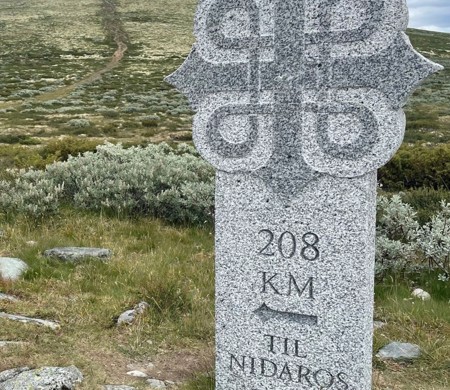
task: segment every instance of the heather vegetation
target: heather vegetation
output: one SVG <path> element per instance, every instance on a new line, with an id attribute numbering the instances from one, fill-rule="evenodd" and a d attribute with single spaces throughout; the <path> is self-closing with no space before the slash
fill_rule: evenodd
<path id="1" fill-rule="evenodd" d="M 163 78 L 179 66 L 193 42 L 192 21 L 196 0 L 112 1 L 114 12 L 104 11 L 101 0 L 21 2 L 6 0 L 0 6 L 1 43 L 0 88 L 0 255 L 19 257 L 31 265 L 23 280 L 15 283 L 0 282 L 0 291 L 21 297 L 19 303 L 0 303 L 2 310 L 57 320 L 63 325 L 58 332 L 4 322 L 0 325 L 0 339 L 21 340 L 29 344 L 2 352 L 0 370 L 22 365 L 77 365 L 88 377 L 80 389 L 92 389 L 106 381 L 144 387 L 141 381 L 126 377 L 127 366 L 152 361 L 167 380 L 182 381 L 185 390 L 213 389 L 213 361 L 214 313 L 213 268 L 214 174 L 210 166 L 199 158 L 191 144 L 192 113 L 185 98 L 164 83 Z M 406 108 L 408 123 L 404 145 L 390 163 L 379 172 L 380 193 L 378 198 L 376 318 L 388 324 L 375 332 L 374 351 L 393 338 L 420 344 L 424 355 L 412 364 L 387 363 L 375 358 L 374 389 L 448 389 L 450 361 L 449 272 L 450 234 L 450 35 L 410 30 L 411 41 L 421 52 L 448 69 L 432 77 L 410 99 Z M 89 246 L 110 248 L 115 253 L 109 264 L 89 262 L 74 266 L 42 257 L 43 250 L 56 246 Z M 131 327 L 115 327 L 114 321 L 118 314 L 143 299 L 150 303 L 150 310 Z M 117 47 L 116 36 L 110 32 L 120 22 L 120 39 L 128 48 L 122 60 L 95 80 L 88 77 L 106 66 Z M 411 290 L 417 286 L 430 292 L 432 300 L 427 302 L 411 299 Z"/>

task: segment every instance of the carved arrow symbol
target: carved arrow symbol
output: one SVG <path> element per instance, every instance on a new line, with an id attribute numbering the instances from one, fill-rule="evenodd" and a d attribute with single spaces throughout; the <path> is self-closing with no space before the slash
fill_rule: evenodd
<path id="1" fill-rule="evenodd" d="M 259 317 L 262 322 L 266 322 L 272 319 L 278 318 L 279 319 L 283 319 L 291 322 L 295 322 L 304 325 L 318 325 L 318 317 L 311 315 L 300 314 L 289 312 L 285 312 L 272 309 L 264 303 L 258 309 L 253 312 Z"/>

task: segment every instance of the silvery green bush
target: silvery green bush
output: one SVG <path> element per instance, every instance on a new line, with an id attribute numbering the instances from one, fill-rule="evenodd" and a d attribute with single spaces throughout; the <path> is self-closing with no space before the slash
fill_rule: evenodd
<path id="1" fill-rule="evenodd" d="M 106 144 L 98 147 L 96 152 L 88 152 L 78 157 L 70 157 L 67 161 L 54 163 L 47 166 L 45 170 L 9 171 L 12 179 L 0 181 L 0 210 L 4 214 L 22 212 L 33 217 L 37 217 L 56 212 L 61 204 L 70 204 L 80 209 L 109 211 L 120 214 L 149 215 L 162 218 L 171 222 L 199 224 L 211 221 L 214 201 L 214 173 L 211 167 L 196 154 L 195 149 L 185 144 L 173 149 L 166 144 L 152 145 L 145 147 L 133 147 L 126 149 L 119 145 Z"/>
<path id="2" fill-rule="evenodd" d="M 443 201 L 441 203 L 441 210 L 428 222 L 421 226 L 417 219 L 417 213 L 410 205 L 403 202 L 400 195 L 396 194 L 391 197 L 378 196 L 377 207 L 378 214 L 377 223 L 376 256 L 376 272 L 380 277 L 388 271 L 407 271 L 427 264 L 430 268 L 442 271 L 441 280 L 448 279 L 450 268 L 450 205 Z"/>
<path id="3" fill-rule="evenodd" d="M 419 230 L 418 235 L 417 244 L 421 252 L 422 252 L 432 268 L 437 268 L 443 271 L 444 275 L 448 281 L 450 266 L 450 204 L 441 201 L 441 210 L 431 218 L 431 221 L 427 223 Z"/>
<path id="4" fill-rule="evenodd" d="M 57 183 L 51 177 L 47 177 L 39 171 L 19 171 L 14 174 L 10 173 L 13 177 L 11 181 L 4 180 L 0 180 L 0 214 L 8 215 L 20 213 L 38 218 L 42 218 L 48 215 L 54 214 L 58 211 L 59 205 L 59 200 L 63 192 L 63 183 Z"/>

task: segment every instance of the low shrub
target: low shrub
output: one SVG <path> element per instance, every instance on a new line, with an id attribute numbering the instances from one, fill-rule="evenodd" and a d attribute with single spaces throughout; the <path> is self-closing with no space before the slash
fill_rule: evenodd
<path id="1" fill-rule="evenodd" d="M 412 146 L 404 145 L 400 149 L 389 163 L 379 170 L 379 174 L 378 178 L 384 189 L 393 191 L 407 189 L 425 187 L 430 187 L 436 189 L 443 187 L 448 189 L 450 181 L 450 144 L 435 145 L 437 146 L 416 145 Z"/>
<path id="2" fill-rule="evenodd" d="M 52 140 L 47 144 L 31 148 L 18 145 L 0 145 L 0 160 L 1 164 L 4 169 L 9 168 L 26 169 L 32 167 L 38 170 L 45 169 L 46 166 L 57 161 L 66 161 L 70 155 L 76 156 L 87 151 L 95 151 L 98 142 L 83 138 L 71 137 L 64 137 L 66 138 Z M 1 171 L 0 176 L 3 176 L 4 171 Z"/>
<path id="3" fill-rule="evenodd" d="M 91 125 L 90 121 L 86 119 L 73 119 L 69 121 L 68 120 L 67 124 L 69 127 L 82 128 L 89 128 Z"/>
<path id="4" fill-rule="evenodd" d="M 381 278 L 389 272 L 404 272 L 428 266 L 441 272 L 442 280 L 448 280 L 450 271 L 450 203 L 441 200 L 439 211 L 427 222 L 421 225 L 418 221 L 416 212 L 411 205 L 404 202 L 399 194 L 390 197 L 378 196 L 377 209 L 378 213 L 377 222 L 376 261 L 376 273 Z"/>
<path id="5" fill-rule="evenodd" d="M 160 119 L 159 116 L 155 115 L 150 115 L 141 118 L 141 122 L 144 127 L 157 127 L 159 123 Z"/>
<path id="6" fill-rule="evenodd" d="M 97 111 L 105 118 L 115 118 L 119 117 L 120 113 L 117 110 L 113 109 L 101 109 Z"/>
<path id="7" fill-rule="evenodd" d="M 7 134 L 0 134 L 0 143 L 11 144 L 31 145 L 35 145 L 39 144 L 39 141 L 27 135 Z"/>
<path id="8" fill-rule="evenodd" d="M 103 134 L 108 135 L 116 135 L 118 131 L 120 124 L 116 123 L 112 122 L 114 123 L 107 123 L 102 126 L 101 126 L 100 130 Z"/>
<path id="9" fill-rule="evenodd" d="M 47 160 L 51 159 L 52 162 L 57 161 L 66 161 L 71 156 L 77 156 L 86 152 L 91 151 L 95 151 L 97 146 L 98 146 L 98 142 L 87 139 L 85 139 L 74 137 L 66 137 L 59 139 L 54 139 L 49 142 L 38 150 L 43 159 Z"/>
<path id="10" fill-rule="evenodd" d="M 128 104 L 121 110 L 125 113 L 134 113 L 143 112 L 147 109 L 141 104 Z"/>
<path id="11" fill-rule="evenodd" d="M 24 89 L 17 92 L 13 95 L 11 96 L 14 97 L 23 98 L 32 97 L 39 94 L 39 91 L 30 89 Z"/>
<path id="12" fill-rule="evenodd" d="M 400 194 L 403 201 L 413 207 L 417 214 L 417 219 L 420 224 L 424 224 L 430 221 L 433 216 L 440 210 L 442 201 L 450 204 L 450 191 L 442 189 L 436 190 L 432 188 L 419 188 L 417 189 L 413 189 L 402 191 Z"/>
<path id="13" fill-rule="evenodd" d="M 136 215 L 150 215 L 164 219 L 170 222 L 197 224 L 212 222 L 214 187 L 214 173 L 210 165 L 198 157 L 192 146 L 180 145 L 177 149 L 173 149 L 166 144 L 150 145 L 143 147 L 132 147 L 125 149 L 120 145 L 105 144 L 97 147 L 96 152 L 87 152 L 77 158 L 69 156 L 67 161 L 48 165 L 45 170 L 10 171 L 12 180 L 1 181 L 3 197 L 0 203 L 2 214 L 13 214 L 19 212 L 25 212 L 32 217 L 41 217 L 45 214 L 56 212 L 60 203 L 67 203 L 81 209 L 108 211 L 115 214 Z M 42 207 L 26 209 L 20 206 L 32 198 L 37 190 L 44 191 L 43 197 L 52 200 L 52 208 L 47 207 L 46 202 Z"/>

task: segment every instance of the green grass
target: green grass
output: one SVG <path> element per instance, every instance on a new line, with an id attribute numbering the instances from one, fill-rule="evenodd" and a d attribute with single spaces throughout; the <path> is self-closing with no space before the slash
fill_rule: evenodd
<path id="1" fill-rule="evenodd" d="M 211 232 L 205 229 L 177 228 L 150 219 L 134 220 L 110 218 L 67 211 L 57 218 L 43 222 L 39 227 L 25 220 L 2 225 L 6 236 L 0 240 L 2 250 L 0 254 L 18 256 L 31 266 L 22 280 L 16 283 L 1 283 L 0 290 L 20 296 L 20 303 L 1 304 L 6 311 L 59 321 L 62 330 L 55 332 L 29 325 L 21 325 L 3 320 L 0 329 L 0 340 L 21 340 L 27 342 L 27 348 L 2 351 L 0 371 L 16 365 L 75 364 L 88 376 L 81 389 L 91 389 L 108 377 L 130 383 L 124 363 L 130 364 L 151 358 L 163 348 L 173 349 L 201 345 L 207 347 L 213 337 L 213 241 Z M 41 252 L 56 246 L 89 246 L 110 248 L 115 253 L 111 261 L 103 262 L 93 260 L 74 265 L 44 258 Z M 113 323 L 119 314 L 142 300 L 150 303 L 150 309 L 134 326 L 118 328 Z M 120 364 L 120 370 L 113 370 L 111 363 Z M 35 240 L 33 246 L 26 243 Z"/>
<path id="2" fill-rule="evenodd" d="M 76 26 L 68 22 L 65 32 L 61 32 L 63 20 L 72 16 L 76 11 L 68 0 L 53 1 L 47 0 L 36 5 L 6 1 L 2 6 L 5 12 L 0 12 L 0 24 L 4 25 L 7 32 L 0 45 L 2 52 L 2 62 L 0 66 L 4 87 L 0 92 L 0 134 L 8 129 L 14 129 L 15 134 L 35 134 L 37 126 L 45 131 L 39 139 L 44 143 L 54 135 L 76 135 L 80 133 L 64 125 L 81 114 L 93 123 L 93 127 L 84 133 L 91 137 L 105 138 L 111 136 L 129 142 L 134 139 L 140 142 L 144 139 L 170 139 L 170 133 L 191 130 L 192 114 L 185 98 L 162 80 L 180 65 L 193 42 L 191 31 L 195 1 L 173 0 L 169 2 L 155 1 L 151 5 L 146 1 L 118 2 L 117 12 L 113 15 L 105 14 L 100 6 L 101 1 L 83 0 L 83 12 L 88 15 Z M 106 73 L 98 81 L 59 93 L 57 89 L 71 85 L 105 66 L 117 46 L 110 31 L 115 31 L 115 23 L 120 27 L 120 34 L 129 47 L 124 59 L 116 68 Z M 156 114 L 160 117 L 157 130 L 151 136 L 137 117 Z M 142 109 L 138 112 L 130 111 L 126 108 L 132 104 L 142 104 Z M 27 28 L 13 30 L 14 23 L 27 25 Z M 116 114 L 104 116 L 100 113 L 113 109 Z M 45 18 L 32 19 L 33 14 L 46 14 Z M 44 98 L 49 90 L 54 90 L 55 94 Z M 58 36 L 66 36 L 68 41 L 61 41 Z M 13 13 L 15 8 L 20 9 L 20 13 Z M 83 34 L 76 35 L 79 29 L 83 30 Z M 65 7 L 70 11 L 64 16 Z M 49 104 L 48 99 L 54 100 L 54 104 Z M 136 126 L 127 126 L 134 121 Z"/>
<path id="3" fill-rule="evenodd" d="M 215 386 L 215 381 L 213 373 L 202 375 L 201 375 L 197 377 L 193 380 L 186 384 L 183 388 L 183 390 L 214 390 Z"/>
<path id="4" fill-rule="evenodd" d="M 414 190 L 402 191 L 402 200 L 406 203 L 411 205 L 417 212 L 418 221 L 422 225 L 430 221 L 431 217 L 441 210 L 440 205 L 442 201 L 450 203 L 450 191 L 442 189 L 435 190 L 430 188 L 419 188 Z"/>
<path id="5" fill-rule="evenodd" d="M 419 142 L 446 143 L 450 141 L 450 108 L 449 104 L 450 98 L 450 34 L 410 29 L 408 32 L 411 42 L 416 49 L 428 58 L 444 66 L 444 70 L 426 80 L 423 84 L 411 97 L 406 108 L 407 120 L 407 131 L 405 137 L 405 142 L 410 143 Z"/>
<path id="6" fill-rule="evenodd" d="M 375 358 L 376 376 L 380 382 L 389 378 L 391 388 L 406 389 L 444 389 L 450 387 L 450 379 L 447 374 L 450 367 L 450 311 L 448 307 L 450 299 L 450 290 L 447 283 L 437 280 L 437 274 L 408 275 L 408 279 L 392 277 L 376 287 L 375 293 L 376 301 L 376 318 L 385 321 L 388 325 L 375 331 L 374 346 L 375 351 L 392 341 L 408 342 L 419 345 L 422 351 L 421 357 L 412 363 L 399 364 Z M 411 292 L 413 288 L 422 288 L 431 294 L 433 300 L 424 302 L 420 300 L 411 298 Z M 387 388 L 383 386 L 379 389 Z"/>

